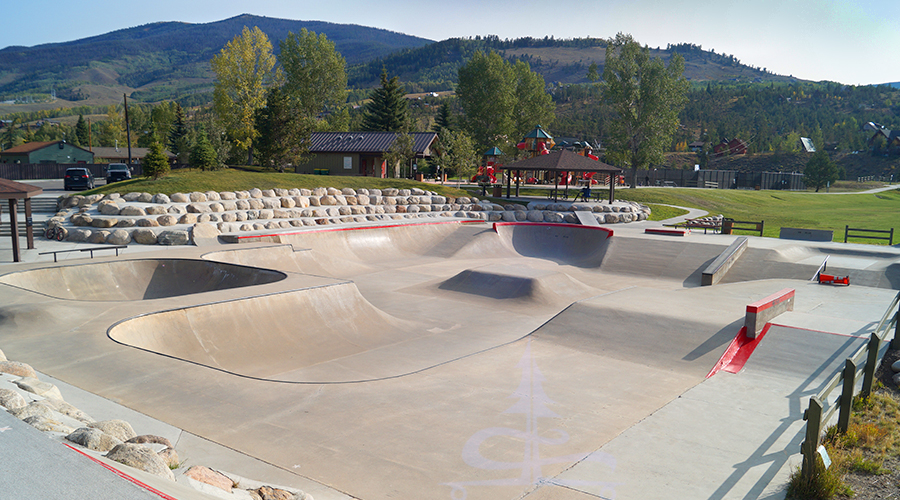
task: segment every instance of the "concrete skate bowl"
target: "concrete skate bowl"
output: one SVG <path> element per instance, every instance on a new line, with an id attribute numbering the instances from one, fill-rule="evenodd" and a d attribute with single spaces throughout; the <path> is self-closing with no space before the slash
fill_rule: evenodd
<path id="1" fill-rule="evenodd" d="M 472 346 L 459 345 L 440 350 L 441 340 L 416 323 L 395 318 L 374 307 L 359 292 L 355 284 L 344 282 L 292 291 L 163 311 L 127 319 L 112 326 L 108 331 L 109 338 L 121 344 L 240 376 L 275 382 L 300 383 L 344 383 L 395 377 L 427 368 L 470 353 Z"/>
<path id="2" fill-rule="evenodd" d="M 494 229 L 502 243 L 519 255 L 549 260 L 565 265 L 572 265 L 577 267 L 594 268 L 600 266 L 608 250 L 608 240 L 614 233 L 607 228 L 566 224 L 538 223 L 512 223 L 494 223 Z"/>
<path id="3" fill-rule="evenodd" d="M 84 301 L 131 301 L 163 298 L 272 283 L 287 278 L 284 273 L 265 269 L 194 259 L 140 259 L 44 268 L 12 273 L 0 277 L 0 283 L 60 299 Z"/>

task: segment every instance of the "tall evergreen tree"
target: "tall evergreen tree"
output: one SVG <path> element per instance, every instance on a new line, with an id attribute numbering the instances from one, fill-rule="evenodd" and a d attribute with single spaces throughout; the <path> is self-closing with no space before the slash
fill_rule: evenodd
<path id="1" fill-rule="evenodd" d="M 18 122 L 17 118 L 14 118 L 11 123 L 7 125 L 6 129 L 2 135 L 2 140 L 0 140 L 0 150 L 4 150 L 12 148 L 18 144 L 18 135 L 16 128 Z"/>
<path id="2" fill-rule="evenodd" d="M 261 166 L 266 167 L 271 167 L 283 172 L 288 165 L 295 165 L 303 161 L 303 155 L 309 151 L 311 129 L 313 128 L 314 118 L 302 116 L 298 116 L 295 112 L 295 101 L 283 88 L 275 87 L 269 90 L 265 107 L 258 110 L 255 119 L 255 126 L 259 133 L 256 143 L 257 155 Z"/>
<path id="3" fill-rule="evenodd" d="M 90 134 L 89 132 L 87 123 L 82 114 L 79 114 L 79 118 L 76 124 L 74 141 L 76 145 L 84 147 L 89 147 Z"/>
<path id="4" fill-rule="evenodd" d="M 188 135 L 188 131 L 185 122 L 183 110 L 177 102 L 175 108 L 175 117 L 168 135 L 167 142 L 170 151 L 178 157 L 178 162 L 183 164 L 191 150 Z"/>
<path id="5" fill-rule="evenodd" d="M 155 180 L 168 174 L 170 170 L 168 159 L 163 150 L 162 144 L 158 142 L 154 142 L 149 148 L 148 154 L 144 157 L 142 164 L 143 176 L 150 177 Z"/>
<path id="6" fill-rule="evenodd" d="M 409 130 L 410 124 L 410 116 L 409 107 L 405 97 L 405 92 L 397 76 L 388 79 L 386 72 L 383 68 L 381 75 L 381 87 L 374 90 L 370 97 L 371 101 L 367 104 L 364 112 L 362 129 L 365 131 L 405 132 Z"/>
<path id="7" fill-rule="evenodd" d="M 840 178 L 840 172 L 839 168 L 830 158 L 827 152 L 823 150 L 818 150 L 813 155 L 805 167 L 803 173 L 803 182 L 808 187 L 814 187 L 817 193 L 822 188 L 830 185 Z"/>
<path id="8" fill-rule="evenodd" d="M 189 163 L 191 167 L 200 169 L 201 171 L 216 170 L 220 166 L 215 152 L 208 138 L 205 128 L 201 125 L 197 135 L 197 140 L 189 154 Z"/>
<path id="9" fill-rule="evenodd" d="M 443 102 L 438 109 L 432 130 L 440 135 L 446 130 L 452 130 L 452 120 L 450 112 L 450 106 L 448 102 Z"/>

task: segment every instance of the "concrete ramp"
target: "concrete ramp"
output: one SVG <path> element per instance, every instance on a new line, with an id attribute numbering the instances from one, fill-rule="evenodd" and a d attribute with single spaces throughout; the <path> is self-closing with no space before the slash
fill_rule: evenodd
<path id="1" fill-rule="evenodd" d="M 550 260 L 561 264 L 582 267 L 598 267 L 604 259 L 610 238 L 614 232 L 606 228 L 566 224 L 536 223 L 495 223 L 494 228 L 503 243 L 520 255 Z"/>
<path id="2" fill-rule="evenodd" d="M 139 260 L 122 260 L 62 267 L 49 267 L 8 274 L 0 277 L 1 283 L 60 299 L 86 301 L 126 301 L 154 299 L 271 283 L 285 279 L 285 275 L 281 272 L 244 266 L 193 259 L 143 259 Z"/>
<path id="3" fill-rule="evenodd" d="M 539 270 L 523 266 L 492 266 L 465 270 L 440 284 L 438 288 L 495 299 L 514 300 L 543 304 L 569 304 L 577 297 L 584 297 L 599 293 L 595 289 L 575 280 L 564 273 Z"/>
<path id="4" fill-rule="evenodd" d="M 284 293 L 209 304 L 155 313 L 126 320 L 113 326 L 108 333 L 109 337 L 119 343 L 238 375 L 275 381 L 300 381 L 288 373 L 338 360 L 408 340 L 417 335 L 412 323 L 394 318 L 376 309 L 359 294 L 355 284 L 345 282 Z M 329 372 L 330 380 L 345 381 L 384 375 L 379 366 L 372 373 L 367 366 L 355 366 L 352 370 L 345 367 Z"/>

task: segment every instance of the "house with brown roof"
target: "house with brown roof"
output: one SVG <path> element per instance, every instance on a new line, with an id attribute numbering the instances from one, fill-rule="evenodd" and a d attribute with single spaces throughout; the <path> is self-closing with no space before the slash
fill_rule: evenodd
<path id="1" fill-rule="evenodd" d="M 97 162 L 120 163 L 128 163 L 129 155 L 128 148 L 110 147 L 93 147 L 92 150 L 93 151 Z M 131 147 L 131 164 L 139 164 L 149 151 L 149 148 Z M 164 153 L 169 159 L 171 163 L 177 156 L 165 149 Z"/>
<path id="2" fill-rule="evenodd" d="M 0 163 L 31 164 L 61 164 L 94 163 L 94 153 L 64 141 L 34 142 L 26 143 L 0 152 Z"/>
<path id="3" fill-rule="evenodd" d="M 316 132 L 311 134 L 310 161 L 295 167 L 295 173 L 312 174 L 387 177 L 392 176 L 391 166 L 386 164 L 384 157 L 400 134 L 392 132 Z M 415 132 L 410 134 L 413 139 L 413 150 L 417 159 L 430 158 L 434 153 L 433 149 L 438 135 L 433 132 Z"/>

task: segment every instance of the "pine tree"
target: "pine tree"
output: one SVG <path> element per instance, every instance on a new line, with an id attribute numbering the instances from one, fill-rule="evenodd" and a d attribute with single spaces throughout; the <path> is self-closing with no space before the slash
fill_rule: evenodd
<path id="1" fill-rule="evenodd" d="M 259 134 L 255 144 L 260 165 L 264 167 L 273 167 L 283 172 L 286 166 L 300 163 L 304 154 L 308 152 L 309 147 L 310 133 L 315 119 L 311 117 L 305 117 L 297 113 L 292 105 L 295 101 L 287 94 L 283 88 L 275 87 L 269 91 L 265 107 L 258 110 L 255 119 L 255 126 Z"/>
<path id="2" fill-rule="evenodd" d="M 86 147 L 90 147 L 89 141 L 90 135 L 87 123 L 85 119 L 84 121 L 83 115 L 79 114 L 79 118 L 76 124 L 75 131 L 75 144 L 79 146 Z"/>
<path id="3" fill-rule="evenodd" d="M 198 132 L 196 143 L 190 152 L 189 161 L 190 166 L 205 171 L 218 169 L 219 165 L 215 150 L 213 148 L 207 136 L 205 128 L 201 125 L 200 129 Z"/>
<path id="4" fill-rule="evenodd" d="M 407 132 L 410 126 L 410 114 L 408 104 L 405 98 L 405 92 L 396 75 L 389 80 L 386 72 L 383 68 L 381 75 L 381 87 L 374 90 L 370 97 L 371 101 L 365 108 L 362 127 L 364 131 Z"/>
<path id="5" fill-rule="evenodd" d="M 154 142 L 150 147 L 148 153 L 144 158 L 142 164 L 144 177 L 151 177 L 155 180 L 168 174 L 170 169 L 167 157 L 163 151 L 163 146 L 158 142 Z"/>
<path id="6" fill-rule="evenodd" d="M 441 104 L 435 117 L 435 122 L 431 130 L 439 135 L 441 135 L 444 130 L 452 130 L 452 121 L 449 103 L 445 102 Z"/>
<path id="7" fill-rule="evenodd" d="M 180 105 L 176 103 L 175 112 L 175 118 L 173 122 L 172 127 L 168 135 L 168 143 L 169 150 L 179 158 L 179 162 L 183 164 L 183 161 L 191 151 L 188 136 L 188 131 L 185 123 L 183 110 Z"/>

